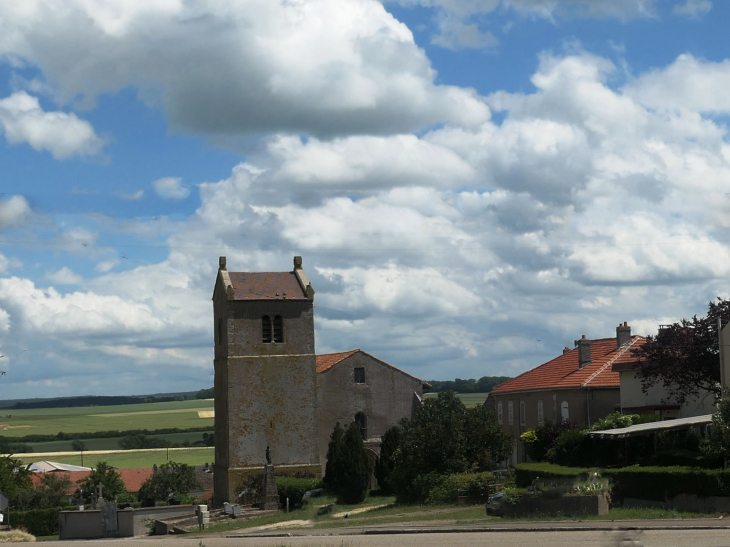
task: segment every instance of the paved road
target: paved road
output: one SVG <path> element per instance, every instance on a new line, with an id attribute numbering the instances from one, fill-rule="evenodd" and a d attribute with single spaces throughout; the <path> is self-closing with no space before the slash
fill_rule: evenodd
<path id="1" fill-rule="evenodd" d="M 257 538 L 224 538 L 220 537 L 184 538 L 171 536 L 156 538 L 88 541 L 80 542 L 63 541 L 63 547 L 190 547 L 201 547 L 200 541 L 206 547 L 388 547 L 392 546 L 415 547 L 461 547 L 484 546 L 509 547 L 730 547 L 730 529 L 718 530 L 657 530 L 614 532 L 601 530 L 591 531 L 515 532 L 448 533 L 353 536 Z"/>

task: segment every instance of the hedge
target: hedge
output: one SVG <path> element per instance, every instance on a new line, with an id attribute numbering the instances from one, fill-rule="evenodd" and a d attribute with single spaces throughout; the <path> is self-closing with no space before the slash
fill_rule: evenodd
<path id="1" fill-rule="evenodd" d="M 615 499 L 621 500 L 626 497 L 660 501 L 673 497 L 679 494 L 694 494 L 700 496 L 730 496 L 730 470 L 692 468 L 694 467 L 643 467 L 633 466 L 626 468 L 602 471 L 603 476 L 613 479 L 614 484 L 613 491 Z"/>
<path id="2" fill-rule="evenodd" d="M 64 508 L 55 507 L 57 508 L 38 509 L 34 509 L 22 511 L 10 511 L 10 525 L 14 528 L 22 527 L 35 536 L 48 536 L 57 534 L 59 530 L 59 512 Z"/>
<path id="3" fill-rule="evenodd" d="M 290 507 L 299 507 L 306 491 L 322 487 L 322 481 L 314 478 L 298 478 L 282 476 L 276 478 L 276 483 L 280 499 L 281 508 L 286 508 L 286 499 L 289 498 Z"/>
<path id="4" fill-rule="evenodd" d="M 448 504 L 457 502 L 460 493 L 467 496 L 471 502 L 485 502 L 489 494 L 489 486 L 496 482 L 494 475 L 488 472 L 483 473 L 465 474 L 456 474 L 448 476 L 441 484 L 431 489 L 426 500 L 427 504 Z"/>
<path id="5" fill-rule="evenodd" d="M 547 463 L 530 463 L 528 464 L 518 464 L 515 468 L 515 482 L 517 487 L 526 487 L 530 485 L 535 478 L 548 478 L 552 477 L 557 478 L 575 476 L 589 472 L 586 468 L 568 467 Z"/>
<path id="6" fill-rule="evenodd" d="M 626 497 L 659 501 L 681 494 L 694 494 L 698 496 L 730 496 L 730 470 L 675 466 L 671 467 L 648 467 L 632 466 L 618 469 L 596 469 L 603 477 L 610 478 L 613 483 L 613 499 L 619 501 Z M 571 468 L 550 464 L 539 463 L 535 464 L 520 464 L 516 466 L 516 486 L 526 487 L 536 478 L 576 476 L 589 471 L 585 468 Z"/>

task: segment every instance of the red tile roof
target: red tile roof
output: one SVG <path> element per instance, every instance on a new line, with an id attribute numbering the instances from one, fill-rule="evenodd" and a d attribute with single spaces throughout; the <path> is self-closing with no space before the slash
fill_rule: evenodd
<path id="1" fill-rule="evenodd" d="M 316 370 L 318 374 L 324 372 L 343 360 L 360 351 L 359 349 L 338 353 L 319 355 L 316 356 Z"/>
<path id="2" fill-rule="evenodd" d="M 302 290 L 301 286 L 294 272 L 228 272 L 234 291 L 234 300 L 277 300 L 281 299 L 292 300 L 308 300 L 306 293 Z"/>
<path id="3" fill-rule="evenodd" d="M 495 387 L 492 391 L 493 394 L 534 390 L 593 387 L 620 387 L 620 376 L 618 372 L 612 370 L 613 363 L 628 360 L 632 362 L 636 360 L 631 351 L 634 347 L 644 342 L 644 338 L 637 336 L 633 336 L 631 342 L 617 349 L 617 343 L 616 338 L 601 339 L 591 341 L 591 363 L 579 368 L 578 354 L 580 350 L 576 348 L 560 356 Z"/>
<path id="4" fill-rule="evenodd" d="M 147 479 L 152 476 L 153 472 L 152 468 L 142 468 L 138 469 L 116 469 L 117 473 L 119 473 L 127 491 L 135 493 L 138 492 L 143 482 Z M 74 494 L 78 487 L 77 483 L 84 480 L 92 471 L 75 471 L 71 472 L 63 471 L 56 471 L 51 473 L 59 477 L 66 476 L 71 480 L 71 484 L 67 490 L 67 495 Z M 39 485 L 44 474 L 42 473 L 32 473 L 31 478 L 35 488 Z"/>
<path id="5" fill-rule="evenodd" d="M 338 353 L 318 355 L 316 357 L 316 369 L 317 373 L 323 373 L 354 354 L 360 352 L 386 366 L 421 382 L 426 387 L 430 388 L 431 385 L 416 377 L 382 360 L 377 358 L 370 354 L 359 349 Z"/>

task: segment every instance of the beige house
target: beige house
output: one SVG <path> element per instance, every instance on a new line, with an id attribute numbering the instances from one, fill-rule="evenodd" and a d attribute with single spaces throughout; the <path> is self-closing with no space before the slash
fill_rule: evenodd
<path id="1" fill-rule="evenodd" d="M 514 464 L 527 461 L 527 457 L 519 436 L 526 431 L 546 424 L 569 420 L 575 421 L 588 428 L 597 420 L 620 409 L 620 374 L 612 369 L 614 365 L 630 357 L 632 348 L 644 338 L 632 336 L 630 327 L 625 323 L 616 329 L 616 337 L 592 340 L 583 337 L 575 342 L 575 349 L 566 347 L 561 355 L 494 388 L 485 404 L 495 411 L 502 429 L 516 439 L 515 450 L 510 463 Z"/>

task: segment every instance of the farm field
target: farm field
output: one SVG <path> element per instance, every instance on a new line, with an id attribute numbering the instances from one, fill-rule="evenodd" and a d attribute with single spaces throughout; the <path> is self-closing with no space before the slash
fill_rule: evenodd
<path id="1" fill-rule="evenodd" d="M 74 433 L 113 430 L 148 429 L 206 427 L 213 429 L 214 421 L 212 417 L 199 417 L 199 411 L 208 416 L 213 409 L 213 400 L 191 400 L 131 405 L 14 410 L 3 408 L 0 412 L 0 435 L 7 437 L 20 437 L 32 434 L 41 434 Z"/>
<path id="2" fill-rule="evenodd" d="M 119 469 L 142 468 L 148 468 L 155 464 L 160 465 L 170 461 L 192 465 L 201 465 L 214 462 L 214 447 L 198 448 L 164 449 L 122 451 L 105 454 L 83 454 L 83 466 L 93 467 L 100 461 L 105 461 L 110 465 Z M 26 463 L 30 463 L 41 460 L 47 460 L 75 465 L 82 465 L 82 458 L 81 454 L 58 456 L 44 456 L 37 454 L 16 454 L 15 457 Z"/>
<path id="3" fill-rule="evenodd" d="M 487 393 L 465 393 L 463 394 L 456 394 L 461 400 L 465 405 L 465 406 L 469 408 L 477 406 L 483 404 L 486 399 L 488 395 Z M 434 398 L 439 394 L 435 393 L 426 393 L 424 396 L 425 399 Z"/>
<path id="4" fill-rule="evenodd" d="M 45 452 L 60 452 L 73 451 L 71 439 L 62 441 L 36 442 L 27 443 L 36 453 Z M 119 437 L 83 439 L 88 451 L 105 450 L 115 450 L 119 449 L 119 440 L 123 437 Z M 155 438 L 165 440 L 171 443 L 181 443 L 189 442 L 191 445 L 197 441 L 202 441 L 204 432 L 191 432 L 187 433 L 178 433 L 151 435 Z M 212 434 L 214 429 L 211 429 L 205 433 Z"/>

